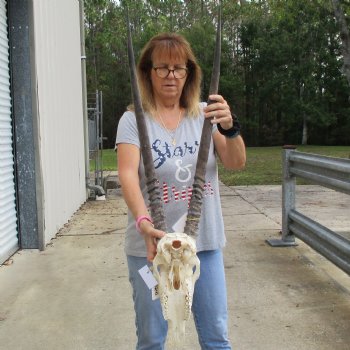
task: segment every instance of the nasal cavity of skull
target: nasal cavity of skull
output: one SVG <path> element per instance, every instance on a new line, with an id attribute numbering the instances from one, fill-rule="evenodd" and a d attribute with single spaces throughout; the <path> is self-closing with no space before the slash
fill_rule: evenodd
<path id="1" fill-rule="evenodd" d="M 173 266 L 173 274 L 174 272 L 173 279 L 173 286 L 175 290 L 179 290 L 181 286 L 180 275 L 180 266 L 176 265 L 177 266 Z"/>
<path id="2" fill-rule="evenodd" d="M 173 284 L 175 290 L 179 290 L 181 285 L 180 280 L 179 280 L 175 278 L 174 277 Z"/>
<path id="3" fill-rule="evenodd" d="M 172 247 L 175 249 L 179 249 L 181 246 L 181 241 L 179 240 L 174 240 L 172 243 Z"/>

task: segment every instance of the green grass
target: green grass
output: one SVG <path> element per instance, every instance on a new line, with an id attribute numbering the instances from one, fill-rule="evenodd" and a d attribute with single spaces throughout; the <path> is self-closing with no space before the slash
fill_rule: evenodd
<path id="1" fill-rule="evenodd" d="M 103 150 L 103 166 L 104 170 L 116 170 L 117 166 L 116 153 L 114 149 L 106 149 L 108 150 Z"/>
<path id="2" fill-rule="evenodd" d="M 103 166 L 103 170 L 108 170 L 112 171 L 117 169 L 116 152 L 113 150 L 115 149 L 106 149 L 102 151 L 103 158 L 102 161 Z M 95 167 L 95 162 L 94 160 L 90 160 L 90 171 L 94 171 Z"/>
<path id="3" fill-rule="evenodd" d="M 281 160 L 282 156 L 282 147 L 247 147 L 247 160 L 245 169 L 240 171 L 227 171 L 219 163 L 219 176 L 222 182 L 228 185 L 268 185 L 281 184 L 282 168 Z M 350 159 L 350 146 L 298 146 L 296 150 L 303 152 L 319 154 L 335 157 L 345 158 Z M 104 170 L 116 170 L 116 155 L 113 149 L 103 150 L 103 166 Z M 307 183 L 298 180 L 298 184 Z"/>
<path id="4" fill-rule="evenodd" d="M 247 147 L 247 159 L 246 166 L 244 170 L 232 172 L 224 169 L 220 163 L 219 167 L 219 174 L 221 181 L 227 185 L 272 185 L 281 184 L 282 170 L 282 147 Z M 350 146 L 298 146 L 297 151 L 318 154 L 335 157 L 346 158 L 350 158 Z M 305 184 L 306 182 L 298 179 L 297 184 Z"/>

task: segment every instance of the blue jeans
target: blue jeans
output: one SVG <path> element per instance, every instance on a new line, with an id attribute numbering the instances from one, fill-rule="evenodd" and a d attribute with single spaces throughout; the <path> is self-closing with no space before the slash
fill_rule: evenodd
<path id="1" fill-rule="evenodd" d="M 221 349 L 230 350 L 231 348 L 227 333 L 227 305 L 226 286 L 223 259 L 221 250 L 199 252 L 198 255 L 201 263 L 200 268 L 200 276 L 196 283 L 193 298 L 192 310 L 200 344 L 202 350 L 212 350 Z M 129 279 L 133 289 L 133 297 L 136 316 L 136 332 L 138 340 L 136 350 L 164 350 L 164 346 L 167 333 L 167 323 L 163 318 L 161 306 L 159 300 L 152 301 L 151 292 L 137 271 L 148 263 L 146 258 L 127 256 L 129 271 Z"/>

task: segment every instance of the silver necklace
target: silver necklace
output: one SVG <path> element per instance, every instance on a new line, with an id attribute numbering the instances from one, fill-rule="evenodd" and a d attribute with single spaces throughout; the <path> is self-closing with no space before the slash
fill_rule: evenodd
<path id="1" fill-rule="evenodd" d="M 180 109 L 180 112 L 178 118 L 178 122 L 176 127 L 174 131 L 171 132 L 165 125 L 165 124 L 159 112 L 158 111 L 158 115 L 159 117 L 161 122 L 164 129 L 167 133 L 169 136 L 171 140 L 171 143 L 174 147 L 176 144 L 176 138 L 175 138 L 178 127 L 179 127 L 181 116 L 182 111 Z"/>

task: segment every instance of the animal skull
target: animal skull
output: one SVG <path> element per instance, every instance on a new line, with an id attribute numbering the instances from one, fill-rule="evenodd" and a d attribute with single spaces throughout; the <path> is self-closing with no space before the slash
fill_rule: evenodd
<path id="1" fill-rule="evenodd" d="M 179 345 L 185 334 L 185 325 L 191 314 L 192 301 L 195 283 L 199 276 L 200 272 L 200 262 L 196 254 L 196 247 L 195 240 L 191 237 L 184 233 L 167 233 L 159 242 L 157 248 L 157 254 L 153 262 L 153 273 L 158 283 L 158 290 L 164 318 L 168 321 L 169 344 Z"/>

